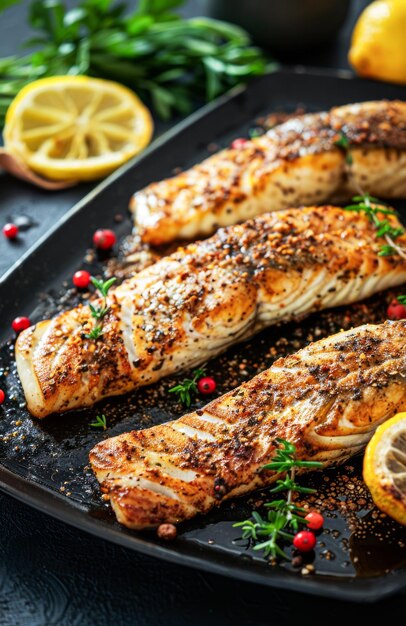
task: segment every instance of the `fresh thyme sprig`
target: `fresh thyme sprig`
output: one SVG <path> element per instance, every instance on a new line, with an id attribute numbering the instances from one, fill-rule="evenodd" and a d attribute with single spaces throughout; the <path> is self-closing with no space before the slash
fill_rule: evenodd
<path id="1" fill-rule="evenodd" d="M 169 393 L 176 393 L 181 403 L 188 408 L 191 404 L 191 394 L 197 394 L 198 392 L 197 381 L 205 375 L 205 370 L 199 367 L 193 374 L 193 378 L 191 379 L 186 378 L 179 384 L 169 389 Z"/>
<path id="2" fill-rule="evenodd" d="M 107 303 L 107 295 L 109 290 L 117 279 L 113 277 L 104 282 L 93 277 L 90 278 L 93 285 L 100 293 L 103 298 L 103 303 L 101 307 L 96 307 L 89 302 L 89 306 L 92 316 L 96 321 L 94 328 L 89 333 L 85 334 L 85 338 L 97 340 L 103 333 L 103 320 L 110 308 Z"/>
<path id="3" fill-rule="evenodd" d="M 107 428 L 107 421 L 106 417 L 103 413 L 102 415 L 97 415 L 94 422 L 90 423 L 89 422 L 89 426 L 96 428 L 101 428 L 105 431 Z"/>
<path id="4" fill-rule="evenodd" d="M 387 207 L 385 203 L 362 190 L 359 184 L 354 180 L 355 188 L 359 190 L 359 195 L 352 198 L 354 204 L 347 205 L 344 209 L 357 212 L 364 212 L 373 224 L 377 232 L 377 237 L 382 237 L 386 240 L 386 244 L 382 245 L 378 253 L 379 256 L 390 256 L 397 254 L 406 260 L 406 249 L 396 243 L 396 239 L 405 233 L 405 228 L 395 228 L 387 218 L 381 219 L 378 215 L 397 215 L 397 212 Z M 347 171 L 349 178 L 353 178 L 353 173 L 352 169 L 353 159 L 350 149 L 350 141 L 343 131 L 340 131 L 339 138 L 333 143 L 345 152 L 345 161 L 347 165 Z"/>
<path id="5" fill-rule="evenodd" d="M 398 254 L 406 259 L 406 250 L 401 246 L 396 243 L 396 239 L 405 233 L 405 229 L 401 227 L 393 227 L 390 221 L 386 218 L 382 219 L 381 215 L 397 215 L 396 211 L 390 208 L 383 202 L 367 193 L 352 197 L 353 203 L 344 207 L 345 210 L 352 211 L 365 214 L 375 227 L 377 237 L 383 237 L 387 243 L 381 246 L 378 255 L 381 256 L 390 256 L 394 254 Z"/>
<path id="6" fill-rule="evenodd" d="M 262 550 L 265 556 L 275 560 L 279 558 L 289 559 L 280 544 L 293 539 L 292 531 L 296 533 L 300 525 L 307 526 L 307 521 L 303 518 L 304 509 L 293 502 L 294 493 L 310 494 L 314 492 L 314 489 L 301 486 L 295 481 L 295 473 L 297 469 L 302 468 L 312 469 L 321 468 L 324 464 L 314 461 L 301 461 L 296 458 L 296 447 L 291 443 L 283 439 L 276 439 L 280 446 L 271 462 L 262 467 L 260 471 L 270 470 L 279 473 L 285 473 L 284 477 L 277 480 L 276 485 L 269 493 L 276 493 L 287 492 L 286 499 L 274 500 L 263 505 L 268 509 L 266 517 L 262 517 L 256 510 L 252 514 L 252 518 L 237 523 L 233 525 L 243 530 L 242 538 L 251 540 L 255 544 L 253 549 L 257 551 Z"/>

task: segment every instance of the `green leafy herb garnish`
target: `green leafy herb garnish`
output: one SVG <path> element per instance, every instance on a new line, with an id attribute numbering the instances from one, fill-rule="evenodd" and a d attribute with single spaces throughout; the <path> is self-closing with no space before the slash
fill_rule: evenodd
<path id="1" fill-rule="evenodd" d="M 252 514 L 252 518 L 237 523 L 233 525 L 243 530 L 242 538 L 251 540 L 255 544 L 253 549 L 257 551 L 263 550 L 265 556 L 274 559 L 280 558 L 289 559 L 282 547 L 285 542 L 293 539 L 293 533 L 297 532 L 301 524 L 306 527 L 307 523 L 302 514 L 306 511 L 294 503 L 293 498 L 295 493 L 308 494 L 312 493 L 316 490 L 301 486 L 295 481 L 296 468 L 310 468 L 314 469 L 323 467 L 323 463 L 312 461 L 301 461 L 296 458 L 296 447 L 291 443 L 283 439 L 276 439 L 280 446 L 270 463 L 261 468 L 261 472 L 269 470 L 279 473 L 285 473 L 285 476 L 276 481 L 276 485 L 269 493 L 287 492 L 286 499 L 274 500 L 263 505 L 268 509 L 266 517 L 261 516 L 256 510 Z"/>
<path id="2" fill-rule="evenodd" d="M 33 53 L 0 59 L 0 126 L 4 120 L 4 115 L 9 105 L 20 89 L 33 80 L 48 76 L 81 74 L 115 80 L 127 85 L 151 103 L 156 113 L 165 120 L 177 113 L 187 114 L 200 99 L 210 100 L 233 86 L 278 67 L 275 63 L 270 63 L 259 48 L 251 46 L 248 33 L 236 25 L 203 17 L 185 19 L 173 10 L 184 4 L 184 0 L 141 0 L 135 10 L 130 10 L 130 2 L 117 3 L 113 0 L 81 0 L 70 10 L 62 0 L 32 0 L 29 6 L 28 23 L 39 34 L 25 44 L 37 48 Z"/>
<path id="3" fill-rule="evenodd" d="M 11 6 L 20 2 L 20 0 L 0 0 L 0 13 Z"/>
<path id="4" fill-rule="evenodd" d="M 353 203 L 344 207 L 345 210 L 352 211 L 365 214 L 373 224 L 376 229 L 377 237 L 382 237 L 386 239 L 386 244 L 382 245 L 378 253 L 379 256 L 391 256 L 397 254 L 406 259 L 406 250 L 401 246 L 396 243 L 396 239 L 405 233 L 405 229 L 401 227 L 394 227 L 387 218 L 382 219 L 381 215 L 397 215 L 397 212 L 390 208 L 380 200 L 363 191 L 358 183 L 354 180 L 354 187 L 359 190 L 359 195 L 352 197 Z M 348 168 L 348 174 L 351 179 L 353 173 L 352 169 L 353 159 L 350 150 L 350 140 L 341 130 L 339 138 L 334 143 L 345 152 L 345 158 Z"/>
<path id="5" fill-rule="evenodd" d="M 85 334 L 85 337 L 89 339 L 96 340 L 101 337 L 102 333 L 103 335 L 103 330 L 102 325 L 96 325 L 89 333 Z"/>
<path id="6" fill-rule="evenodd" d="M 89 422 L 89 426 L 96 428 L 101 428 L 105 431 L 107 428 L 107 422 L 106 417 L 103 413 L 102 415 L 97 415 L 94 422 L 90 423 Z"/>
<path id="7" fill-rule="evenodd" d="M 264 134 L 264 130 L 263 129 L 259 127 L 256 127 L 249 130 L 248 134 L 251 140 L 252 139 L 262 136 Z"/>
<path id="8" fill-rule="evenodd" d="M 353 158 L 349 150 L 350 148 L 350 142 L 347 136 L 341 131 L 339 134 L 339 138 L 333 143 L 338 147 L 341 148 L 345 153 L 345 157 L 346 163 L 351 166 L 353 162 Z"/>
<path id="9" fill-rule="evenodd" d="M 401 295 L 397 297 L 398 302 L 403 305 L 406 305 L 406 295 Z"/>
<path id="10" fill-rule="evenodd" d="M 396 211 L 390 208 L 383 202 L 367 193 L 352 197 L 353 203 L 344 207 L 345 210 L 365 214 L 375 227 L 377 237 L 383 237 L 387 243 L 381 247 L 378 253 L 379 256 L 389 256 L 397 254 L 406 259 L 406 251 L 396 243 L 396 239 L 405 233 L 405 229 L 401 227 L 393 227 L 390 221 L 386 218 L 381 217 L 385 215 L 397 215 Z"/>
<path id="11" fill-rule="evenodd" d="M 113 277 L 104 282 L 92 277 L 90 278 L 93 285 L 100 293 L 103 298 L 102 306 L 96 308 L 93 304 L 89 303 L 89 307 L 91 312 L 91 315 L 96 321 L 94 328 L 89 333 L 85 334 L 85 338 L 97 340 L 103 333 L 103 320 L 109 309 L 107 298 L 108 291 L 117 279 Z"/>
<path id="12" fill-rule="evenodd" d="M 197 381 L 205 375 L 204 369 L 200 368 L 193 373 L 193 379 L 184 379 L 183 382 L 169 389 L 169 393 L 176 393 L 181 403 L 188 408 L 191 404 L 191 394 L 197 394 L 198 392 Z"/>
<path id="13" fill-rule="evenodd" d="M 378 254 L 380 256 L 392 256 L 397 253 L 397 249 L 390 245 L 382 245 Z"/>

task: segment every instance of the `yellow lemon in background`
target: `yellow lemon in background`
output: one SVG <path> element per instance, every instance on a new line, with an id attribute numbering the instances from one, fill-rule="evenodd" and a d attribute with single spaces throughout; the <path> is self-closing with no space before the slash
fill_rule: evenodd
<path id="1" fill-rule="evenodd" d="M 354 29 L 349 55 L 349 62 L 360 76 L 397 83 L 406 84 L 406 0 L 374 0 L 364 11 L 359 18 Z"/>
<path id="2" fill-rule="evenodd" d="M 396 415 L 378 427 L 375 433 L 366 448 L 363 466 L 363 474 L 364 480 L 370 491 L 375 504 L 381 510 L 401 524 L 406 526 L 406 413 L 402 412 Z"/>
<path id="3" fill-rule="evenodd" d="M 106 176 L 149 144 L 153 131 L 152 116 L 134 92 L 120 84 L 110 81 L 79 76 L 58 76 L 34 81 L 21 90 L 11 104 L 6 115 L 4 131 L 4 142 L 7 150 L 19 158 L 32 170 L 52 180 L 92 180 Z"/>

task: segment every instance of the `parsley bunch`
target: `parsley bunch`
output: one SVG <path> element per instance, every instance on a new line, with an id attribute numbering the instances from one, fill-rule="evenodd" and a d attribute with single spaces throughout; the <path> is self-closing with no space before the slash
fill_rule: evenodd
<path id="1" fill-rule="evenodd" d="M 114 0 L 80 0 L 75 8 L 69 10 L 62 0 L 31 0 L 28 13 L 29 25 L 40 33 L 25 44 L 38 48 L 35 52 L 22 56 L 14 56 L 0 59 L 0 126 L 10 103 L 20 89 L 33 80 L 48 76 L 81 74 L 115 80 L 132 88 L 144 99 L 151 103 L 156 113 L 165 120 L 177 113 L 186 114 L 202 99 L 210 100 L 235 85 L 275 67 L 266 60 L 261 50 L 250 45 L 250 38 L 244 30 L 232 24 L 203 17 L 184 19 L 174 11 L 185 0 L 140 0 L 136 10 L 131 11 L 125 2 L 117 4 Z"/>

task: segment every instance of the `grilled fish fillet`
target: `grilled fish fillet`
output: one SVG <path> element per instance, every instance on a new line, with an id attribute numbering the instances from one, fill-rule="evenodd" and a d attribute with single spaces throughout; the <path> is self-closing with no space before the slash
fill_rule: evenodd
<path id="1" fill-rule="evenodd" d="M 267 214 L 244 224 L 220 230 L 210 239 L 182 248 L 142 271 L 108 294 L 109 311 L 104 320 L 102 337 L 96 341 L 85 338 L 94 324 L 89 307 L 83 305 L 42 322 L 20 334 L 16 344 L 16 360 L 29 411 L 37 417 L 90 405 L 105 397 L 124 393 L 178 371 L 200 364 L 234 344 L 275 323 L 300 317 L 315 310 L 350 303 L 406 281 L 406 261 L 398 256 L 380 257 L 376 254 L 383 240 L 378 240 L 374 228 L 365 216 L 326 206 Z M 396 217 L 390 217 L 393 225 L 400 226 Z M 405 246 L 406 238 L 404 234 L 398 241 Z"/>
<path id="2" fill-rule="evenodd" d="M 406 197 L 406 103 L 398 101 L 380 101 L 355 104 L 335 108 L 328 112 L 298 116 L 235 149 L 230 148 L 223 150 L 188 170 L 172 178 L 151 184 L 133 195 L 130 205 L 138 231 L 145 242 L 156 245 L 176 239 L 190 239 L 211 234 L 219 227 L 234 224 L 266 212 L 297 206 L 326 203 L 338 195 L 350 195 L 361 188 L 382 198 Z M 353 161 L 351 181 L 348 180 L 344 151 L 334 144 L 342 132 L 349 139 Z"/>
<path id="3" fill-rule="evenodd" d="M 164 522 L 176 523 L 208 511 L 223 500 L 246 493 L 273 482 L 278 477 L 274 471 L 259 471 L 274 455 L 277 437 L 296 444 L 299 459 L 322 461 L 328 465 L 341 463 L 364 447 L 378 425 L 406 407 L 406 320 L 376 325 L 365 325 L 314 343 L 293 355 L 276 361 L 272 367 L 234 390 L 213 401 L 204 408 L 171 422 L 144 430 L 127 433 L 102 441 L 94 447 L 90 454 L 91 465 L 120 522 L 130 528 L 139 529 L 156 526 Z"/>

